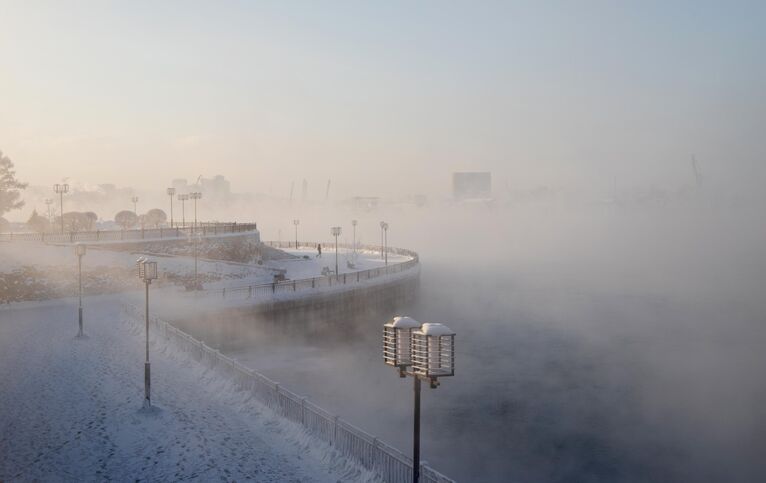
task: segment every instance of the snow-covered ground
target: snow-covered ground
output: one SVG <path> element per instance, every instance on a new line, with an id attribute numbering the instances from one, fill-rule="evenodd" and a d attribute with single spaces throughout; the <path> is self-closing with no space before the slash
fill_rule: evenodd
<path id="1" fill-rule="evenodd" d="M 71 303 L 26 303 L 0 312 L 0 481 L 177 481 L 187 479 L 206 481 L 359 481 L 372 477 L 334 452 L 331 447 L 311 437 L 245 395 L 218 374 L 208 370 L 184 354 L 161 343 L 151 342 L 153 412 L 142 412 L 144 340 L 141 327 L 121 321 L 118 296 L 102 296 L 88 299 L 85 324 L 86 340 L 76 340 L 75 306 Z"/>
<path id="2" fill-rule="evenodd" d="M 269 267 L 287 269 L 287 278 L 296 279 L 310 278 L 321 276 L 324 267 L 334 271 L 335 267 L 335 251 L 333 247 L 323 245 L 323 252 L 320 259 L 316 249 L 311 248 L 287 249 L 281 250 L 297 257 L 293 259 L 274 260 L 266 263 Z M 378 252 L 360 250 L 355 253 L 350 249 L 338 248 L 338 263 L 339 273 L 347 273 L 383 267 L 385 263 Z M 400 263 L 411 260 L 410 256 L 397 255 L 389 253 L 388 258 L 389 265 Z M 347 263 L 355 261 L 354 268 L 349 267 Z"/>
<path id="3" fill-rule="evenodd" d="M 77 294 L 77 259 L 72 246 L 31 243 L 1 243 L 0 248 L 0 302 L 46 299 L 73 296 Z M 155 285 L 164 286 L 174 292 L 185 290 L 181 287 L 194 279 L 194 257 L 160 254 L 137 250 L 116 251 L 103 246 L 90 246 L 83 260 L 83 281 L 86 295 L 141 289 L 141 284 L 135 273 L 135 262 L 138 257 L 145 256 L 157 261 L 160 279 Z M 287 278 L 294 280 L 322 276 L 323 269 L 335 270 L 335 251 L 327 247 L 320 259 L 313 248 L 282 250 L 288 254 L 283 258 L 266 260 L 262 265 L 200 258 L 197 263 L 198 279 L 206 289 L 219 289 L 225 287 L 271 283 L 276 272 L 284 271 Z M 339 272 L 343 273 L 384 267 L 384 261 L 378 252 L 360 250 L 354 254 L 350 249 L 340 248 L 338 255 Z M 388 261 L 390 265 L 410 260 L 407 256 L 389 254 Z"/>

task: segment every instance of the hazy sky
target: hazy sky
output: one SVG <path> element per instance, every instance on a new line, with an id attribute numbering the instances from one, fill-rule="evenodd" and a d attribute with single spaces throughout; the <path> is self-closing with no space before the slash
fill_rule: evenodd
<path id="1" fill-rule="evenodd" d="M 16 162 L 20 177 L 35 184 L 51 184 L 67 176 L 75 180 L 163 189 L 171 178 L 223 174 L 231 179 L 234 191 L 288 192 L 291 180 L 307 179 L 320 192 L 328 177 L 341 195 L 446 192 L 451 170 L 492 170 L 497 188 L 587 183 L 598 188 L 614 182 L 676 185 L 691 182 L 690 155 L 695 152 L 708 177 L 755 179 L 764 174 L 766 110 L 766 2 L 517 2 L 41 2 L 0 0 L 0 148 Z"/>

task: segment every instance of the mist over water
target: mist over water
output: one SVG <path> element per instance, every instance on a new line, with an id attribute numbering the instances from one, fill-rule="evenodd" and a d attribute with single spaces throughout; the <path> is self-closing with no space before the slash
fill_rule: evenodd
<path id="1" fill-rule="evenodd" d="M 223 350 L 324 407 L 408 453 L 411 445 L 412 380 L 399 378 L 380 358 L 380 326 L 393 314 L 408 314 L 423 322 L 442 322 L 457 332 L 457 372 L 436 390 L 423 388 L 422 457 L 448 476 L 467 481 L 751 481 L 766 470 L 760 456 L 766 446 L 766 384 L 763 380 L 766 305 L 762 297 L 766 267 L 764 228 L 753 222 L 756 210 L 751 204 L 730 205 L 700 201 L 663 207 L 611 207 L 517 206 L 491 209 L 461 206 L 408 213 L 387 213 L 397 245 L 417 249 L 422 261 L 421 287 L 415 304 L 349 318 L 281 323 L 254 316 L 226 321 L 215 337 Z"/>

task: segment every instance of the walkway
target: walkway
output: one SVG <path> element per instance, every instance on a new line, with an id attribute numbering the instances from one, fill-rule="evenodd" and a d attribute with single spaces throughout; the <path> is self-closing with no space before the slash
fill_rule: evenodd
<path id="1" fill-rule="evenodd" d="M 63 303 L 56 305 L 31 305 L 0 311 L 0 481 L 61 481 L 126 480 L 176 481 L 188 479 L 231 481 L 235 480 L 328 482 L 369 480 L 370 475 L 337 454 L 329 447 L 250 399 L 182 353 L 168 350 L 161 354 L 151 347 L 153 400 L 158 410 L 149 414 L 139 410 L 143 397 L 143 332 L 120 320 L 118 298 L 106 296 L 89 302 L 86 317 L 87 340 L 74 339 L 76 307 Z"/>

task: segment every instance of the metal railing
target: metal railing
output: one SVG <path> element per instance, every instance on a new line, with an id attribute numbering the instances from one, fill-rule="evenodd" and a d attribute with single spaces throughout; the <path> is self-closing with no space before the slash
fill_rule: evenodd
<path id="1" fill-rule="evenodd" d="M 412 481 L 412 459 L 395 448 L 316 405 L 308 400 L 284 388 L 278 383 L 230 358 L 157 317 L 149 317 L 157 334 L 207 367 L 229 377 L 240 389 L 251 393 L 263 404 L 285 418 L 301 425 L 312 435 L 332 445 L 338 452 L 354 460 L 367 469 L 376 473 L 385 481 L 391 483 L 404 483 Z M 456 483 L 451 479 L 441 474 L 423 462 L 420 469 L 420 480 L 425 483 Z M 145 316 L 137 306 L 123 303 L 123 310 L 132 320 L 143 321 Z"/>
<path id="2" fill-rule="evenodd" d="M 202 236 L 214 236 L 222 234 L 241 233 L 258 230 L 256 223 L 234 223 L 200 222 L 196 227 L 188 225 L 184 227 L 166 227 L 139 229 L 117 230 L 76 231 L 61 233 L 52 232 L 6 233 L 0 233 L 0 241 L 13 242 L 17 241 L 25 242 L 65 243 L 84 242 L 119 241 L 132 241 L 150 239 L 183 239 L 193 234 L 198 234 Z"/>
<path id="3" fill-rule="evenodd" d="M 271 298 L 276 294 L 317 290 L 323 288 L 364 283 L 369 280 L 405 271 L 418 266 L 420 258 L 416 252 L 401 248 L 387 247 L 388 253 L 410 257 L 409 260 L 399 263 L 390 263 L 389 265 L 372 269 L 301 279 L 288 280 L 276 282 L 253 284 L 201 290 L 201 292 L 208 294 L 220 294 L 222 298 L 259 299 L 266 299 Z M 266 245 L 277 248 L 293 248 L 296 243 L 265 241 Z M 367 245 L 357 245 L 357 250 L 379 252 L 381 246 Z M 299 247 L 316 248 L 318 242 L 299 242 Z M 352 249 L 352 244 L 338 244 L 339 248 Z M 323 253 L 329 257 L 334 257 L 334 251 L 326 251 Z"/>

